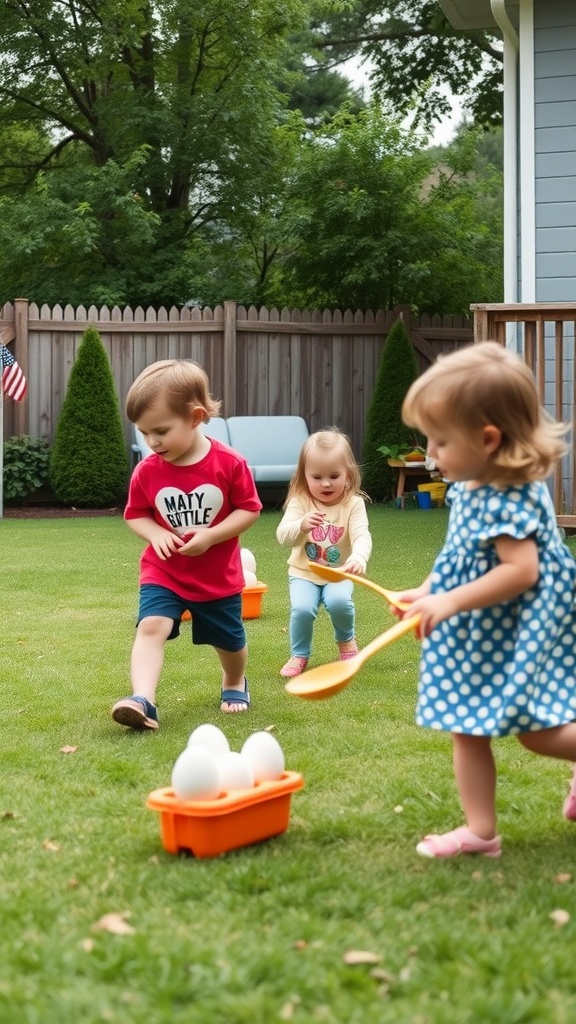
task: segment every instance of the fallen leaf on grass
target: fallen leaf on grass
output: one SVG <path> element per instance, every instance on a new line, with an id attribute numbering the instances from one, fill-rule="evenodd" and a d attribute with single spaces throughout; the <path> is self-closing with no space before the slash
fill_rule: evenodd
<path id="1" fill-rule="evenodd" d="M 393 975 L 389 972 L 381 968 L 373 968 L 370 972 L 370 976 L 376 980 L 389 985 L 393 983 L 395 979 Z"/>
<path id="2" fill-rule="evenodd" d="M 126 918 L 129 914 L 129 912 L 120 913 L 112 912 L 104 915 L 92 926 L 92 930 L 97 931 L 106 931 L 112 934 L 122 935 L 135 934 L 135 929 L 127 923 Z"/>
<path id="3" fill-rule="evenodd" d="M 288 1021 L 292 1020 L 297 1005 L 301 1002 L 301 998 L 297 995 L 294 995 L 283 1005 L 279 1013 L 280 1020 Z"/>
<path id="4" fill-rule="evenodd" d="M 78 750 L 77 746 L 66 745 L 59 749 L 61 753 L 68 754 L 74 753 Z"/>
<path id="5" fill-rule="evenodd" d="M 557 927 L 562 927 L 567 924 L 570 920 L 570 914 L 566 910 L 560 909 L 556 909 L 549 914 L 550 919 L 552 920 Z"/>
<path id="6" fill-rule="evenodd" d="M 558 883 L 566 883 L 572 881 L 572 874 L 565 872 L 564 873 L 560 873 L 554 876 L 554 881 Z"/>
<path id="7" fill-rule="evenodd" d="M 269 732 L 271 732 L 275 730 L 276 726 L 272 724 L 266 727 L 265 727 L 264 731 Z"/>
<path id="8" fill-rule="evenodd" d="M 42 844 L 44 849 L 52 852 L 56 852 L 60 851 L 60 845 L 48 839 L 45 839 Z"/>
<path id="9" fill-rule="evenodd" d="M 360 950 L 348 950 L 343 955 L 343 962 L 349 965 L 372 964 L 380 962 L 381 957 L 377 954 L 368 951 Z"/>
<path id="10" fill-rule="evenodd" d="M 294 945 L 293 948 L 298 950 L 306 948 L 308 944 L 306 940 L 301 939 L 294 941 Z"/>

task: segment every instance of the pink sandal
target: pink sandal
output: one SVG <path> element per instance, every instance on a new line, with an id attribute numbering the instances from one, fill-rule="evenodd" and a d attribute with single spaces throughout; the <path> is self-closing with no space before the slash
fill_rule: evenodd
<path id="1" fill-rule="evenodd" d="M 280 671 L 280 675 L 285 678 L 293 678 L 303 673 L 306 668 L 309 659 L 307 658 L 296 656 L 292 656 L 286 664 L 282 668 Z"/>
<path id="2" fill-rule="evenodd" d="M 338 642 L 339 654 L 339 660 L 344 661 L 354 658 L 359 652 L 358 646 L 356 640 L 353 639 L 349 641 Z"/>
<path id="3" fill-rule="evenodd" d="M 452 831 L 440 835 L 434 834 L 426 836 L 416 847 L 417 854 L 430 858 L 441 858 L 450 857 L 463 853 L 476 853 L 491 857 L 499 857 L 501 853 L 501 840 L 498 836 L 493 839 L 485 840 L 477 836 L 467 826 L 462 826 Z"/>
<path id="4" fill-rule="evenodd" d="M 573 777 L 572 779 L 569 793 L 564 802 L 563 807 L 563 815 L 566 820 L 571 821 L 576 821 L 576 764 L 573 768 Z"/>

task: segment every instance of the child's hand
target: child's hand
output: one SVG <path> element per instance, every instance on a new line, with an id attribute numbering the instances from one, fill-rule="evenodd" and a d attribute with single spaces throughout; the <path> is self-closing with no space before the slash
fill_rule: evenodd
<path id="1" fill-rule="evenodd" d="M 302 533 L 308 533 L 315 528 L 322 525 L 325 520 L 325 514 L 318 510 L 312 510 L 303 517 L 300 524 L 300 529 Z"/>
<path id="2" fill-rule="evenodd" d="M 403 613 L 402 618 L 412 617 L 418 613 L 421 618 L 418 633 L 421 638 L 429 635 L 438 624 L 456 614 L 458 610 L 453 594 L 449 592 L 441 594 L 427 594 L 418 598 L 412 602 L 409 609 Z"/>
<path id="3" fill-rule="evenodd" d="M 397 598 L 398 601 L 411 606 L 409 610 L 405 613 L 403 609 L 395 605 L 390 605 L 390 609 L 396 617 L 403 618 L 405 614 L 410 616 L 414 614 L 412 604 L 419 599 L 429 595 L 429 581 L 425 580 L 418 588 L 414 588 L 398 593 Z"/>
<path id="4" fill-rule="evenodd" d="M 429 587 L 427 581 L 419 587 L 414 588 L 398 593 L 398 600 L 399 600 L 405 603 L 411 604 L 420 598 L 427 596 L 429 593 Z"/>
<path id="5" fill-rule="evenodd" d="M 196 556 L 203 554 L 212 546 L 211 542 L 210 531 L 207 529 L 202 529 L 191 535 L 186 533 L 185 543 L 179 552 L 181 555 Z"/>
<path id="6" fill-rule="evenodd" d="M 158 557 L 162 560 L 167 560 L 173 553 L 178 552 L 184 543 L 184 539 L 178 535 L 159 526 L 158 532 L 150 539 L 150 543 Z"/>
<path id="7" fill-rule="evenodd" d="M 341 571 L 354 575 L 360 576 L 365 574 L 365 565 L 363 561 L 351 557 L 340 567 Z"/>

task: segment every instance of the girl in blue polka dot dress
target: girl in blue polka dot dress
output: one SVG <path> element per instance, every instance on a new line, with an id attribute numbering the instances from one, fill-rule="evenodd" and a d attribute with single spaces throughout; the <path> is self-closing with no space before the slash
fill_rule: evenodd
<path id="1" fill-rule="evenodd" d="M 410 387 L 403 406 L 403 419 L 428 437 L 428 451 L 443 477 L 453 483 L 449 493 L 451 509 L 446 540 L 429 576 L 421 586 L 400 595 L 411 604 L 407 615 L 420 614 L 423 641 L 416 722 L 423 726 L 452 733 L 455 776 L 466 824 L 444 834 L 427 835 L 416 848 L 425 857 L 448 857 L 462 853 L 478 853 L 497 858 L 502 850 L 495 814 L 496 773 L 491 738 L 514 734 L 525 748 L 533 752 L 576 763 L 576 563 L 562 540 L 545 478 L 566 450 L 564 425 L 551 421 L 539 402 L 532 373 L 518 356 L 494 342 L 484 342 L 442 357 Z M 566 819 L 576 821 L 576 773 L 562 811 Z"/>

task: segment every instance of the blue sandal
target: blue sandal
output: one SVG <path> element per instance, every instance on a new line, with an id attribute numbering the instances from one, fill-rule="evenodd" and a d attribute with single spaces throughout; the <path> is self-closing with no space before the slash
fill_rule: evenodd
<path id="1" fill-rule="evenodd" d="M 229 709 L 222 708 L 222 703 L 237 704 L 243 704 L 247 706 L 241 710 L 247 711 L 251 705 L 250 695 L 248 689 L 248 683 L 246 677 L 244 679 L 244 690 L 222 690 L 220 698 L 220 710 L 224 713 L 240 713 L 238 712 L 233 712 Z"/>
<path id="2" fill-rule="evenodd" d="M 112 718 L 120 724 L 136 730 L 157 730 L 159 726 L 156 706 L 142 696 L 134 695 L 117 701 L 112 710 Z"/>

